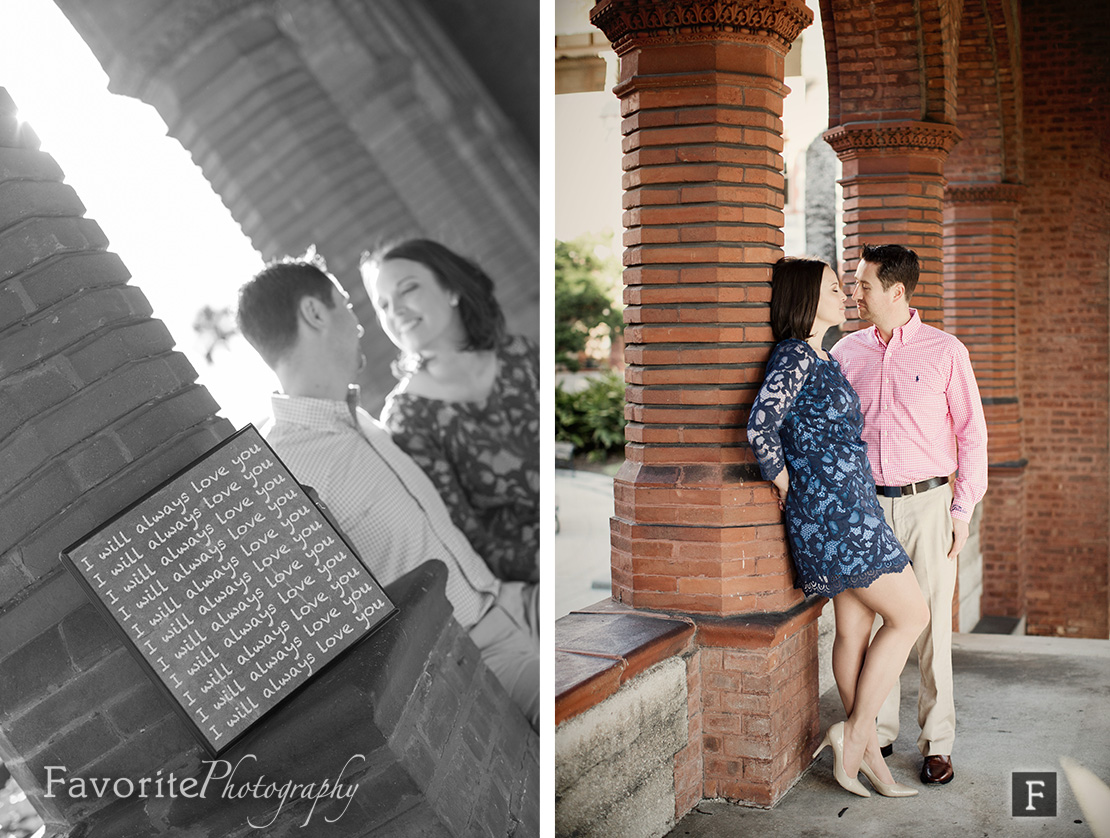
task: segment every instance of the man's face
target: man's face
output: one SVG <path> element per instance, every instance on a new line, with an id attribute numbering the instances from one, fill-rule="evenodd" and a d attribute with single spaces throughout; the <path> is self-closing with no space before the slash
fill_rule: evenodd
<path id="1" fill-rule="evenodd" d="M 364 367 L 366 360 L 359 343 L 364 331 L 354 312 L 348 296 L 333 279 L 332 298 L 332 308 L 327 311 L 327 325 L 325 329 L 325 339 L 329 349 L 329 353 L 334 362 L 349 369 L 352 381 L 356 373 Z"/>
<path id="2" fill-rule="evenodd" d="M 903 289 L 902 283 L 895 283 L 888 289 L 884 289 L 878 277 L 878 264 L 860 260 L 855 273 L 856 280 L 851 298 L 856 302 L 860 317 L 874 324 L 879 325 L 887 323 L 895 312 L 896 300 Z"/>

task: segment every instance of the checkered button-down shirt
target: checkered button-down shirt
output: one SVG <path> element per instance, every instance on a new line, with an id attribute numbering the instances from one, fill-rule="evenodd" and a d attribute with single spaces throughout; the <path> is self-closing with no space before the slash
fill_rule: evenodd
<path id="1" fill-rule="evenodd" d="M 953 518 L 969 521 L 975 506 L 984 496 L 987 486 L 987 431 L 982 404 L 967 350 L 957 338 L 922 322 L 913 308 L 909 322 L 894 330 L 889 345 L 883 342 L 876 326 L 845 336 L 831 351 L 860 398 L 864 420 L 863 437 L 877 486 L 903 486 L 958 471 L 951 510 Z"/>
<path id="2" fill-rule="evenodd" d="M 332 513 L 346 536 L 381 584 L 388 584 L 430 559 L 441 559 L 448 567 L 446 595 L 460 624 L 469 629 L 488 611 L 500 590 L 500 583 L 454 524 L 436 489 L 424 472 L 393 442 L 388 433 L 364 410 L 358 407 L 358 389 L 353 387 L 346 402 L 273 394 L 272 405 L 275 421 L 265 438 L 300 482 L 315 489 Z"/>

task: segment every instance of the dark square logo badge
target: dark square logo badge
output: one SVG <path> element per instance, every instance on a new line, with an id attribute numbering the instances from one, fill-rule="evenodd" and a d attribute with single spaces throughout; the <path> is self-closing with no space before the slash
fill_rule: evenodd
<path id="1" fill-rule="evenodd" d="M 1057 791 L 1056 774 L 1052 772 L 1014 772 L 1012 776 L 1012 817 L 1057 817 Z"/>

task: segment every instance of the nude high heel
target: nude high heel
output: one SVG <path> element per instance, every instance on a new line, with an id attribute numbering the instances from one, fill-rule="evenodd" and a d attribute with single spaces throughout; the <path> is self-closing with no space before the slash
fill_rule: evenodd
<path id="1" fill-rule="evenodd" d="M 862 797 L 870 797 L 870 793 L 857 778 L 848 776 L 843 765 L 844 722 L 839 722 L 830 726 L 821 744 L 813 755 L 815 759 L 826 746 L 831 746 L 834 756 L 834 778 L 845 790 Z"/>
<path id="2" fill-rule="evenodd" d="M 880 795 L 887 797 L 909 797 L 918 795 L 918 790 L 897 782 L 888 784 L 880 780 L 864 759 L 861 763 L 860 768 L 871 784 Z"/>

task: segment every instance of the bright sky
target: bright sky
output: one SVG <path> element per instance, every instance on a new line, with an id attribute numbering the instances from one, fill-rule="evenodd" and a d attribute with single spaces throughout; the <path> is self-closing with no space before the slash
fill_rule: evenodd
<path id="1" fill-rule="evenodd" d="M 86 216 L 99 224 L 109 240 L 109 250 L 119 255 L 153 307 L 153 316 L 162 320 L 227 417 L 237 428 L 251 422 L 259 426 L 269 414 L 269 396 L 277 380 L 241 337 L 236 337 L 230 349 L 217 349 L 211 366 L 204 359 L 204 346 L 192 328 L 197 312 L 206 305 L 234 307 L 237 288 L 263 265 L 261 258 L 181 145 L 167 135 L 167 127 L 153 107 L 134 99 L 108 93 L 106 73 L 52 0 L 0 0 L 0 29 L 8 34 L 0 54 L 0 82 L 41 140 L 42 150 L 52 155 L 86 207 Z"/>

